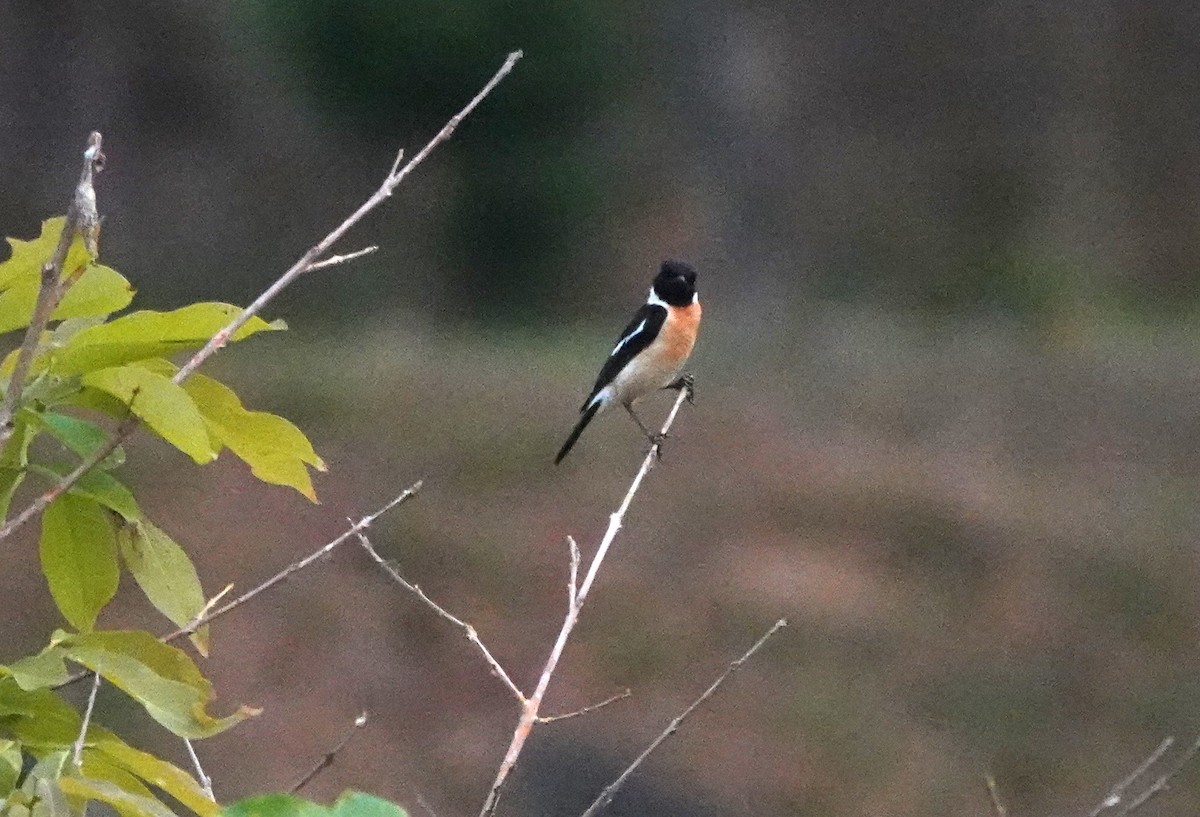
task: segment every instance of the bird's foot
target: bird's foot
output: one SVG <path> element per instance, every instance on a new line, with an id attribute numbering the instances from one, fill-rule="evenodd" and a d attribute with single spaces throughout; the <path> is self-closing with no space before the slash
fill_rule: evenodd
<path id="1" fill-rule="evenodd" d="M 689 373 L 680 376 L 663 388 L 678 391 L 685 391 L 687 400 L 690 404 L 695 405 L 695 376 Z"/>

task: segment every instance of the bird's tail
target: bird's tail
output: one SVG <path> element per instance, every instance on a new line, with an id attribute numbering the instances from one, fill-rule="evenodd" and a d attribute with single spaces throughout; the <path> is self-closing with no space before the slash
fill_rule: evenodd
<path id="1" fill-rule="evenodd" d="M 585 408 L 578 422 L 564 444 L 559 451 L 555 459 L 555 465 L 559 464 L 566 456 L 577 441 L 583 431 L 601 407 L 601 401 L 597 400 L 589 406 Z"/>

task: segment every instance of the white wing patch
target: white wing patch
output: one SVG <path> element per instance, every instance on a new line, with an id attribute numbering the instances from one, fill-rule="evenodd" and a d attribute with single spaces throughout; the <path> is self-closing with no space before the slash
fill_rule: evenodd
<path id="1" fill-rule="evenodd" d="M 646 321 L 644 318 L 636 328 L 617 343 L 610 354 L 610 358 L 616 355 L 624 346 L 645 329 Z"/>

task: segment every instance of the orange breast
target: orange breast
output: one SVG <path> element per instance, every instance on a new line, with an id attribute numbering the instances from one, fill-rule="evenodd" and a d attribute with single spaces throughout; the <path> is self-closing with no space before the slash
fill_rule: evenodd
<path id="1" fill-rule="evenodd" d="M 702 312 L 700 304 L 696 302 L 685 307 L 669 307 L 664 331 L 665 341 L 664 357 L 673 363 L 681 363 L 687 359 L 691 352 L 697 336 Z"/>

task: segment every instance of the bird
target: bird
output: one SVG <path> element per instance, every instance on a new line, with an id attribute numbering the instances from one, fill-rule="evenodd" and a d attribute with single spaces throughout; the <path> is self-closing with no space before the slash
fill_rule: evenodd
<path id="1" fill-rule="evenodd" d="M 662 437 L 649 431 L 634 411 L 632 403 L 651 393 L 664 388 L 686 390 L 690 401 L 693 397 L 693 381 L 690 375 L 679 376 L 691 353 L 698 333 L 702 311 L 696 288 L 697 271 L 687 262 L 666 259 L 653 280 L 647 299 L 623 331 L 602 367 L 590 393 L 580 409 L 580 419 L 557 454 L 555 464 L 559 464 L 573 447 L 586 427 L 596 415 L 615 405 L 623 406 L 653 445 L 661 445 Z"/>

